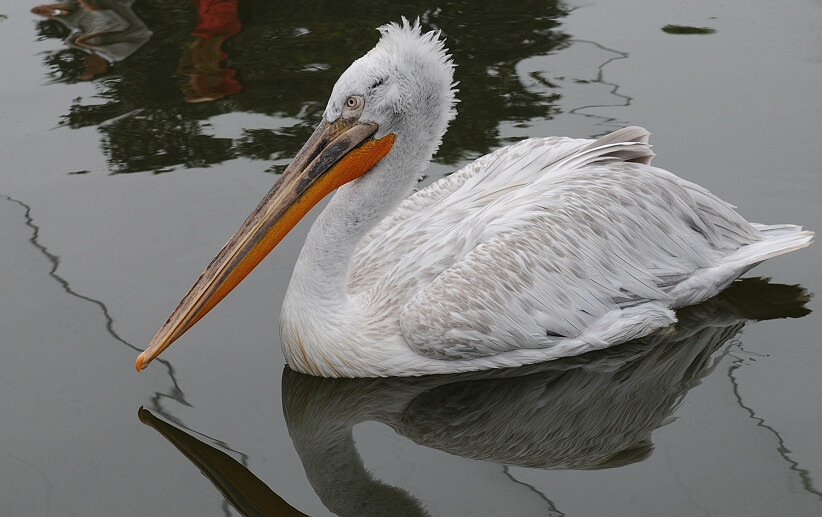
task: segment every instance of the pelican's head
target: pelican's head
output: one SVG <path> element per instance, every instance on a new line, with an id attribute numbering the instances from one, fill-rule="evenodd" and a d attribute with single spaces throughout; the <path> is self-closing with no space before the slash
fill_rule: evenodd
<path id="1" fill-rule="evenodd" d="M 407 145 L 417 150 L 424 165 L 435 152 L 448 125 L 455 115 L 454 105 L 456 101 L 453 77 L 454 65 L 443 44 L 439 32 L 422 33 L 418 22 L 412 25 L 404 17 L 402 24 L 389 24 L 379 28 L 382 37 L 376 46 L 364 56 L 357 60 L 344 72 L 335 85 L 323 116 L 326 122 L 346 117 L 353 108 L 360 107 L 359 121 L 377 123 L 376 139 L 393 133 L 398 140 L 396 146 L 410 139 Z"/>
<path id="2" fill-rule="evenodd" d="M 184 333 L 221 300 L 259 263 L 318 201 L 343 184 L 363 178 L 386 156 L 405 166 L 398 173 L 415 177 L 431 158 L 454 115 L 455 94 L 452 63 L 438 32 L 422 33 L 418 22 L 411 24 L 404 17 L 401 24 L 388 24 L 379 29 L 383 36 L 375 47 L 346 70 L 335 85 L 321 122 L 313 134 L 268 194 L 208 266 L 136 362 L 139 371 Z"/>

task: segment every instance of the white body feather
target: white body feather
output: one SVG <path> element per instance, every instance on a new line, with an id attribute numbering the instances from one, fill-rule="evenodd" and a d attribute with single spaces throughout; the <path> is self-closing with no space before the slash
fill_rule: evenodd
<path id="1" fill-rule="evenodd" d="M 702 188 L 652 165 L 647 130 L 628 127 L 595 141 L 552 137 L 526 140 L 484 156 L 459 171 L 406 198 L 439 143 L 453 112 L 452 66 L 436 36 L 408 25 L 384 27 L 381 43 L 340 78 L 325 114 L 332 121 L 340 99 L 373 83 L 373 113 L 364 112 L 380 125 L 378 136 L 391 132 L 397 136 L 391 152 L 366 175 L 340 188 L 310 232 L 292 277 L 280 320 L 282 345 L 289 365 L 298 371 L 323 376 L 390 376 L 456 372 L 522 365 L 573 355 L 642 337 L 675 321 L 672 309 L 708 299 L 760 261 L 810 244 L 813 234 L 791 225 L 768 226 L 749 224 L 727 204 Z"/>

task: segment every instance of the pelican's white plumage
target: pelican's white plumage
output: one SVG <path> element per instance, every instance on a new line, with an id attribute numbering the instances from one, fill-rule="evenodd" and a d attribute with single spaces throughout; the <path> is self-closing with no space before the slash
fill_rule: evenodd
<path id="1" fill-rule="evenodd" d="M 407 376 L 515 366 L 574 355 L 644 336 L 676 321 L 672 309 L 708 299 L 760 261 L 810 244 L 813 234 L 793 225 L 768 226 L 748 223 L 728 204 L 700 187 L 652 165 L 647 130 L 632 126 L 594 140 L 551 137 L 525 140 L 480 158 L 459 171 L 411 195 L 419 175 L 428 164 L 454 114 L 453 65 L 437 33 L 422 33 L 417 23 L 382 26 L 382 37 L 375 48 L 351 65 L 335 85 L 320 128 L 353 120 L 376 128 L 373 139 L 394 138 L 389 151 L 362 175 L 340 187 L 311 229 L 294 270 L 280 318 L 281 341 L 288 364 L 297 371 L 322 376 Z M 138 370 L 160 351 L 138 358 Z M 278 195 L 274 187 L 257 212 Z"/>
<path id="2" fill-rule="evenodd" d="M 343 74 L 329 102 L 325 119 L 334 120 L 345 97 L 362 92 L 371 80 L 388 73 L 384 86 L 396 99 L 413 98 L 400 108 L 379 97 L 365 99 L 397 111 L 389 124 L 376 117 L 382 132 L 396 132 L 397 140 L 391 153 L 362 178 L 342 187 L 312 229 L 296 267 L 280 318 L 282 342 L 290 366 L 300 371 L 325 376 L 417 375 L 511 366 L 574 355 L 642 336 L 674 322 L 673 308 L 707 299 L 755 264 L 772 255 L 808 244 L 811 234 L 793 226 L 764 227 L 751 225 L 708 191 L 649 164 L 651 156 L 645 129 L 627 128 L 595 141 L 563 138 L 530 139 L 486 155 L 456 173 L 412 195 L 393 208 L 410 190 L 439 142 L 451 113 L 452 66 L 436 36 L 406 24 L 385 26 L 380 44 Z M 420 156 L 409 157 L 406 148 L 418 146 L 428 144 Z"/>

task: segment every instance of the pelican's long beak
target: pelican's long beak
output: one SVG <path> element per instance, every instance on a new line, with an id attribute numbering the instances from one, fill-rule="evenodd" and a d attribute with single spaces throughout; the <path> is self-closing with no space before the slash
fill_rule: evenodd
<path id="1" fill-rule="evenodd" d="M 390 151 L 394 141 L 394 134 L 389 134 L 379 139 L 372 139 L 379 126 L 372 122 L 359 122 L 355 119 L 339 119 L 329 123 L 323 121 L 266 196 L 208 266 L 136 362 L 136 367 L 139 372 L 227 295 L 279 242 L 316 203 L 338 187 L 360 176 L 372 167 Z"/>

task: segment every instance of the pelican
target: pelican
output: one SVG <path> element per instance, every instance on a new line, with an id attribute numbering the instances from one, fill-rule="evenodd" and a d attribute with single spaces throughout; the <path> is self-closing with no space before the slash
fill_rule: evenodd
<path id="1" fill-rule="evenodd" d="M 674 324 L 674 309 L 709 299 L 759 262 L 811 244 L 813 233 L 791 224 L 765 225 L 746 222 L 732 207 L 703 188 L 652 165 L 647 130 L 630 126 L 594 140 L 555 137 L 527 139 L 482 157 L 457 172 L 413 194 L 419 176 L 427 166 L 455 114 L 454 64 L 438 31 L 423 33 L 418 22 L 403 21 L 382 26 L 379 43 L 344 72 L 334 87 L 320 124 L 275 185 L 206 269 L 135 363 L 139 372 L 228 294 L 320 199 L 337 190 L 308 233 L 286 294 L 279 321 L 281 342 L 288 365 L 299 372 L 326 377 L 414 376 L 512 367 L 581 354 L 638 338 Z"/>

